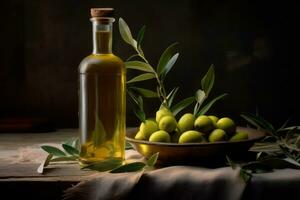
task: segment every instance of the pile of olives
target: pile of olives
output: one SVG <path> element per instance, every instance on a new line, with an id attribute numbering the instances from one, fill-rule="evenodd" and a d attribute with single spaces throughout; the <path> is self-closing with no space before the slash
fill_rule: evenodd
<path id="1" fill-rule="evenodd" d="M 237 141 L 241 140 L 248 139 L 248 135 L 246 132 L 236 131 L 236 126 L 233 120 L 227 117 L 219 118 L 215 116 L 211 116 L 201 115 L 196 118 L 193 114 L 189 113 L 184 114 L 177 122 L 171 111 L 163 107 L 156 112 L 156 119 L 148 119 L 141 123 L 139 130 L 135 136 L 135 139 L 140 140 L 146 140 L 151 142 L 182 143 L 203 143 L 208 142 L 231 141 Z"/>

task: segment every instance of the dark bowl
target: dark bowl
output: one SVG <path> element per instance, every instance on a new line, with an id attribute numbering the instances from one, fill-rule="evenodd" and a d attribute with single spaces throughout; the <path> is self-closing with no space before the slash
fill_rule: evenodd
<path id="1" fill-rule="evenodd" d="M 225 157 L 225 155 L 238 155 L 245 154 L 253 144 L 257 141 L 262 139 L 265 135 L 265 133 L 261 131 L 255 129 L 243 127 L 237 127 L 237 131 L 244 131 L 248 133 L 249 138 L 245 140 L 235 141 L 227 141 L 211 143 L 186 143 L 184 144 L 170 143 L 152 142 L 133 139 L 139 128 L 131 128 L 127 129 L 126 139 L 134 148 L 138 152 L 145 157 L 148 158 L 155 153 L 159 152 L 159 162 L 168 164 L 193 163 L 200 161 L 210 160 L 216 157 Z"/>

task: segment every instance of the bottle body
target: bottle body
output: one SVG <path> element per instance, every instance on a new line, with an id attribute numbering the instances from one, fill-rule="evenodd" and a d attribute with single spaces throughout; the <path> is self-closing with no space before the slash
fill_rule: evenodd
<path id="1" fill-rule="evenodd" d="M 82 165 L 105 161 L 111 161 L 112 166 L 107 168 L 112 168 L 122 163 L 125 156 L 125 132 L 126 128 L 125 124 L 126 108 L 126 70 L 123 61 L 112 53 L 112 24 L 115 18 L 98 16 L 92 16 L 91 20 L 93 25 L 93 53 L 82 60 L 79 66 L 79 78 L 80 82 L 79 91 L 79 121 L 81 148 L 80 157 L 80 163 Z M 111 10 L 97 9 L 96 15 L 105 13 Z"/>
<path id="2" fill-rule="evenodd" d="M 81 63 L 79 71 L 80 87 L 80 124 L 81 144 L 80 163 L 85 164 L 112 159 L 114 160 L 122 162 L 124 158 L 125 150 L 125 132 L 126 94 L 126 72 L 123 62 L 117 57 L 112 54 L 92 54 L 84 59 Z"/>

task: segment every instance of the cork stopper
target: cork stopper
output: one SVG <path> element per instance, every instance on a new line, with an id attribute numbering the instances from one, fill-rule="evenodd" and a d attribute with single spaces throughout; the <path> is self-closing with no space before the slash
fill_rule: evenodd
<path id="1" fill-rule="evenodd" d="M 109 17 L 113 17 L 114 13 L 114 9 L 112 8 L 91 8 L 91 17 L 106 17 L 104 18 Z"/>

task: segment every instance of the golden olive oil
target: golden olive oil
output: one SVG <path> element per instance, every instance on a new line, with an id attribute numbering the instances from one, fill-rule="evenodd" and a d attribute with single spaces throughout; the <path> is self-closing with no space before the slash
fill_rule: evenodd
<path id="1" fill-rule="evenodd" d="M 80 91 L 79 98 L 80 137 L 81 141 L 80 164 L 87 164 L 104 161 L 117 161 L 119 164 L 123 162 L 125 154 L 125 133 L 126 93 L 126 71 L 123 61 L 111 52 L 112 38 L 112 26 L 113 18 L 92 17 L 93 27 L 93 39 L 94 45 L 93 54 L 87 57 L 80 63 L 79 68 Z"/>

